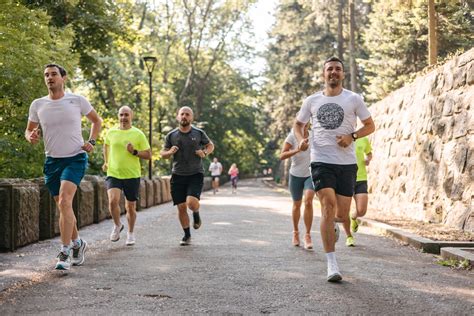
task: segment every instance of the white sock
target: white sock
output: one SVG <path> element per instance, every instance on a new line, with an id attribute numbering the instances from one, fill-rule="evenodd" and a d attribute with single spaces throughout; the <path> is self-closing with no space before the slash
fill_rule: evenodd
<path id="1" fill-rule="evenodd" d="M 326 253 L 326 255 L 328 263 L 335 263 L 336 261 L 336 257 L 335 252 L 329 252 L 331 253 Z"/>

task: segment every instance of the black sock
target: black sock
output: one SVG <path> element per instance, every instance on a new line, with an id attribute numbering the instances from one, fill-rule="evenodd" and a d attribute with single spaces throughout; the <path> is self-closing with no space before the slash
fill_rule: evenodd
<path id="1" fill-rule="evenodd" d="M 199 221 L 200 217 L 199 215 L 199 211 L 195 212 L 193 212 L 193 217 L 194 221 Z"/>
<path id="2" fill-rule="evenodd" d="M 190 228 L 188 227 L 189 228 L 185 228 L 183 229 L 185 234 L 185 237 L 190 237 L 191 236 L 190 232 Z"/>

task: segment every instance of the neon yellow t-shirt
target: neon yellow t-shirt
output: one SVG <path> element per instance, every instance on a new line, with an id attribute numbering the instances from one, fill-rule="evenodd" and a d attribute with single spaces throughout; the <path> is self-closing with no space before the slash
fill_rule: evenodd
<path id="1" fill-rule="evenodd" d="M 107 177 L 108 176 L 114 177 L 120 179 L 128 179 L 141 177 L 141 171 L 140 158 L 131 154 L 126 148 L 128 143 L 131 143 L 136 150 L 140 151 L 145 150 L 150 148 L 148 142 L 144 133 L 140 130 L 138 128 L 132 127 L 126 130 L 122 130 L 118 127 L 114 127 L 108 131 L 105 140 L 105 144 L 109 146 Z"/>
<path id="2" fill-rule="evenodd" d="M 371 153 L 372 149 L 372 148 L 369 141 L 367 137 L 361 137 L 363 138 L 358 138 L 355 142 L 355 151 L 357 162 L 358 169 L 357 173 L 357 177 L 356 181 L 366 181 L 367 179 L 367 172 L 365 162 L 365 158 L 368 153 Z"/>

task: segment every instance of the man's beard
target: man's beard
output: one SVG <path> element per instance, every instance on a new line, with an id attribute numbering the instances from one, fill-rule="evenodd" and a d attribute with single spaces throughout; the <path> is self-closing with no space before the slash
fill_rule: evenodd
<path id="1" fill-rule="evenodd" d="M 186 127 L 190 125 L 190 122 L 185 120 L 181 120 L 179 124 L 181 125 L 179 126 Z"/>

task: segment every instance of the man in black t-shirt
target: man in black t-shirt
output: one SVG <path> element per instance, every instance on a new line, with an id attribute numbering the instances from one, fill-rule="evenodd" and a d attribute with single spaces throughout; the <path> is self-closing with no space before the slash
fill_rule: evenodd
<path id="1" fill-rule="evenodd" d="M 184 245 L 188 245 L 191 239 L 189 219 L 187 211 L 188 206 L 193 213 L 193 225 L 194 229 L 198 229 L 201 225 L 201 220 L 199 214 L 199 201 L 203 185 L 204 170 L 202 162 L 202 158 L 204 158 L 214 150 L 214 146 L 204 131 L 191 125 L 193 121 L 193 112 L 191 108 L 187 107 L 183 107 L 178 110 L 177 120 L 180 126 L 166 135 L 164 147 L 160 153 L 163 158 L 167 159 L 173 156 L 173 161 L 171 183 L 171 192 L 174 205 L 177 205 L 181 225 L 184 231 L 184 236 L 179 244 Z"/>

